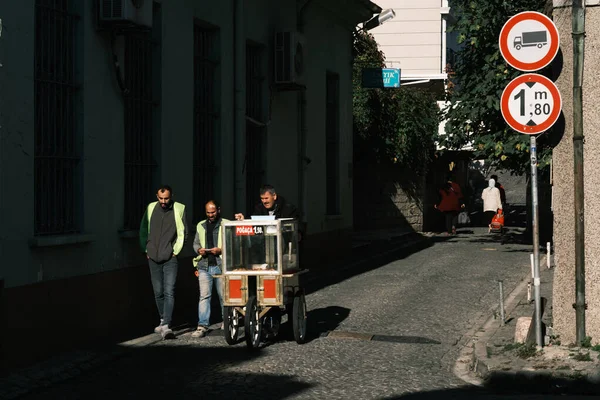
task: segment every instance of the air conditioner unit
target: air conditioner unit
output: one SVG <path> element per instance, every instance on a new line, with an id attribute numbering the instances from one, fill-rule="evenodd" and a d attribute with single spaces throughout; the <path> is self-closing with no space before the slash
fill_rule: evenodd
<path id="1" fill-rule="evenodd" d="M 129 25 L 148 27 L 152 27 L 152 16 L 153 4 L 152 0 L 98 0 L 100 5 L 99 16 L 100 22 L 104 24 Z"/>
<path id="2" fill-rule="evenodd" d="M 302 75 L 304 66 L 304 39 L 301 34 L 294 32 L 278 32 L 275 34 L 274 55 L 274 84 L 289 84 L 298 83 L 298 79 Z"/>

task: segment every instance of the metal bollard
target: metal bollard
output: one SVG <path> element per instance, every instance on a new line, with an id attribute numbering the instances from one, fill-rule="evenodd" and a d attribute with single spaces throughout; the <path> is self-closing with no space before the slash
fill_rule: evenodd
<path id="1" fill-rule="evenodd" d="M 528 282 L 527 287 L 527 301 L 529 304 L 532 300 L 532 287 L 531 282 Z"/>
<path id="2" fill-rule="evenodd" d="M 530 254 L 531 270 L 531 276 L 533 280 L 535 278 L 534 265 L 534 254 Z"/>
<path id="3" fill-rule="evenodd" d="M 499 282 L 500 296 L 500 309 L 501 325 L 504 326 L 505 324 L 505 319 L 504 300 L 503 281 L 499 279 L 498 284 Z"/>

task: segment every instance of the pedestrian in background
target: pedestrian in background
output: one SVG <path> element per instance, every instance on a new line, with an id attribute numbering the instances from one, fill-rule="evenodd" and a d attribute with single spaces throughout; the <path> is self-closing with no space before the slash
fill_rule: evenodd
<path id="1" fill-rule="evenodd" d="M 162 335 L 163 339 L 175 338 L 170 327 L 175 299 L 175 286 L 178 268 L 177 256 L 184 246 L 188 230 L 184 204 L 172 201 L 173 192 L 170 186 L 164 185 L 158 189 L 156 196 L 158 201 L 149 204 L 142 218 L 139 235 L 141 249 L 146 252 L 156 304 L 160 318 L 160 323 L 153 331 Z"/>
<path id="2" fill-rule="evenodd" d="M 496 187 L 496 183 L 495 179 L 490 179 L 488 182 L 488 187 L 483 190 L 481 197 L 483 201 L 484 221 L 487 223 L 488 227 L 490 226 L 492 219 L 499 209 L 501 210 L 503 206 L 502 205 L 500 190 Z"/>
<path id="3" fill-rule="evenodd" d="M 506 206 L 506 197 L 505 190 L 502 184 L 499 182 L 498 177 L 497 175 L 491 175 L 491 177 L 490 178 L 495 180 L 495 186 L 500 192 L 500 196 L 501 202 L 503 206 Z"/>
<path id="4" fill-rule="evenodd" d="M 206 219 L 198 223 L 193 246 L 195 253 L 199 255 L 193 260 L 193 264 L 197 269 L 199 285 L 198 325 L 196 331 L 192 333 L 191 337 L 204 337 L 209 331 L 213 285 L 215 286 L 219 299 L 221 311 L 221 315 L 224 321 L 223 308 L 223 293 L 222 282 L 220 278 L 215 278 L 215 275 L 220 275 L 222 271 L 222 223 L 228 220 L 221 218 L 220 212 L 220 208 L 214 200 L 210 200 L 205 205 Z"/>
<path id="5" fill-rule="evenodd" d="M 463 201 L 463 195 L 460 186 L 455 182 L 453 180 L 452 176 L 448 176 L 447 180 L 443 187 L 439 191 L 439 203 L 433 206 L 444 214 L 445 222 L 446 234 L 456 234 L 456 228 L 458 220 L 458 214 L 461 209 L 465 207 Z"/>

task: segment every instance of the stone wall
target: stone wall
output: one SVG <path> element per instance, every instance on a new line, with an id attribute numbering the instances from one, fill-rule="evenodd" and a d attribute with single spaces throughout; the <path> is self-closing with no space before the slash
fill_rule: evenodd
<path id="1" fill-rule="evenodd" d="M 362 163 L 356 166 L 354 184 L 354 229 L 373 229 L 395 227 L 418 231 L 423 231 L 423 189 L 426 178 L 421 174 L 416 174 L 414 170 L 403 169 L 393 165 L 385 165 Z"/>

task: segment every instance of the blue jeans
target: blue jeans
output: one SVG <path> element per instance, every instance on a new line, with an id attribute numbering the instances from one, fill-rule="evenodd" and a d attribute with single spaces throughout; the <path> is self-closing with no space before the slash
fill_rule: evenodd
<path id="1" fill-rule="evenodd" d="M 161 263 L 157 263 L 150 259 L 148 259 L 152 284 L 157 308 L 163 325 L 169 326 L 171 322 L 174 305 L 174 294 L 178 268 L 178 264 L 176 256 L 174 256 L 167 261 Z"/>
<path id="2" fill-rule="evenodd" d="M 221 308 L 221 315 L 223 315 L 223 293 L 222 282 L 220 278 L 214 278 L 214 275 L 218 275 L 221 274 L 221 269 L 217 266 L 210 266 L 207 271 L 201 268 L 198 269 L 199 275 L 198 277 L 199 281 L 199 295 L 198 318 L 198 326 L 209 327 L 210 324 L 211 304 L 213 281 L 216 285 L 217 292 Z"/>

